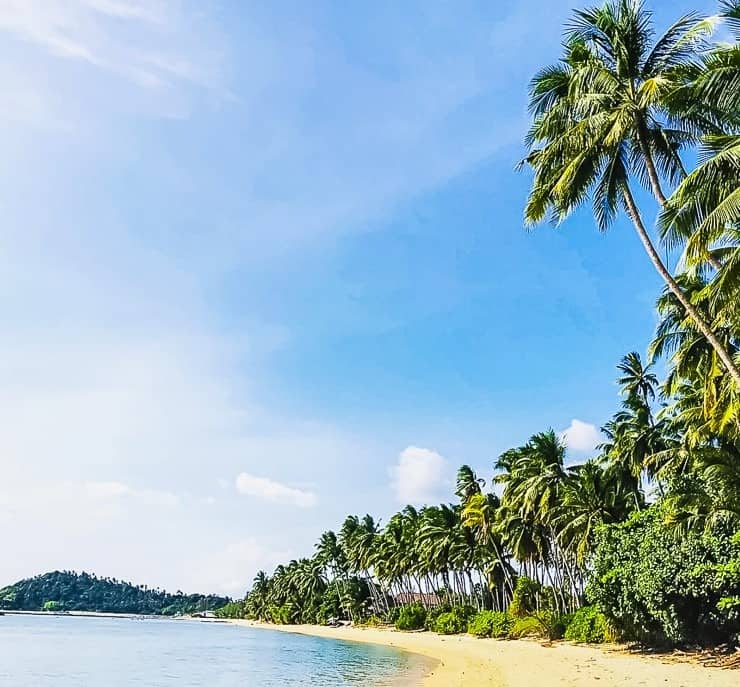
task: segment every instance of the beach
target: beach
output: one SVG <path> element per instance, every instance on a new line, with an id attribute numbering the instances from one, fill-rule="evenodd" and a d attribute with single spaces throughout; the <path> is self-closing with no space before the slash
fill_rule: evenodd
<path id="1" fill-rule="evenodd" d="M 558 685 L 573 687 L 606 687 L 632 685 L 683 687 L 736 687 L 740 682 L 740 671 L 706 667 L 693 662 L 672 660 L 668 657 L 636 655 L 618 647 L 603 648 L 558 642 L 548 645 L 542 642 L 526 640 L 506 641 L 479 639 L 465 635 L 443 636 L 428 632 L 406 633 L 385 629 L 345 627 L 335 628 L 316 626 L 276 626 L 234 619 L 233 623 L 293 633 L 389 646 L 434 659 L 439 662 L 420 687 L 551 687 Z"/>

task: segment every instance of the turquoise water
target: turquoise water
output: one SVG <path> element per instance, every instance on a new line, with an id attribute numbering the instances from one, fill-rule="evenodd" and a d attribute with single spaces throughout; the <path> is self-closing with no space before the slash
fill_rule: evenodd
<path id="1" fill-rule="evenodd" d="M 16 687 L 218 687 L 241 687 L 366 686 L 415 684 L 426 667 L 422 659 L 389 648 L 296 635 L 224 624 L 181 620 L 98 618 L 5 615 L 0 618 L 0 684 Z"/>

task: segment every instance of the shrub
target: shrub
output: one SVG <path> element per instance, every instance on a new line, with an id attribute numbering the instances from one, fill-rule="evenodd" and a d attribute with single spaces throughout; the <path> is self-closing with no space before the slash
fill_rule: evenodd
<path id="1" fill-rule="evenodd" d="M 229 602 L 214 611 L 217 618 L 235 618 L 239 619 L 244 617 L 245 610 L 244 603 L 240 601 Z"/>
<path id="2" fill-rule="evenodd" d="M 728 613 L 722 599 L 740 595 L 740 575 L 725 574 L 732 568 L 732 559 L 740 559 L 740 540 L 732 538 L 732 530 L 718 525 L 707 531 L 691 531 L 679 536 L 665 524 L 666 516 L 658 504 L 630 517 L 627 522 L 602 528 L 598 535 L 594 558 L 594 574 L 587 588 L 588 599 L 600 610 L 622 638 L 652 645 L 711 644 L 732 641 L 734 635 L 740 631 L 740 620 L 732 613 Z"/>
<path id="3" fill-rule="evenodd" d="M 521 576 L 517 578 L 514 591 L 509 610 L 511 616 L 517 618 L 523 618 L 536 610 L 537 604 L 538 596 L 542 590 L 542 585 L 535 581 L 525 576 Z"/>
<path id="4" fill-rule="evenodd" d="M 435 624 L 434 629 L 438 634 L 458 634 L 467 631 L 468 619 L 470 613 L 468 607 L 456 606 L 451 611 L 442 613 L 438 617 Z"/>
<path id="5" fill-rule="evenodd" d="M 363 622 L 358 624 L 363 626 L 372 628 L 375 627 L 383 627 L 385 624 L 383 620 L 379 616 L 375 615 L 371 615 Z"/>
<path id="6" fill-rule="evenodd" d="M 416 630 L 424 628 L 427 614 L 426 609 L 419 602 L 405 605 L 400 608 L 398 618 L 395 622 L 395 627 L 400 630 Z"/>
<path id="7" fill-rule="evenodd" d="M 542 633 L 547 639 L 552 640 L 562 639 L 565 633 L 571 618 L 570 614 L 562 614 L 548 610 L 533 614 L 538 620 L 542 628 Z"/>
<path id="8" fill-rule="evenodd" d="M 543 630 L 541 623 L 536 617 L 530 615 L 516 618 L 510 630 L 509 635 L 512 638 L 517 639 L 528 636 L 542 636 Z"/>
<path id="9" fill-rule="evenodd" d="M 464 628 L 464 622 L 455 614 L 451 612 L 446 612 L 439 615 L 435 624 L 434 629 L 437 633 L 449 635 L 461 633 Z"/>
<path id="10" fill-rule="evenodd" d="M 471 618 L 468 624 L 468 632 L 476 637 L 495 638 L 503 638 L 508 636 L 512 626 L 512 622 L 510 618 L 506 613 L 494 611 L 481 611 Z"/>
<path id="11" fill-rule="evenodd" d="M 436 631 L 436 626 L 439 616 L 452 610 L 452 606 L 448 604 L 442 604 L 428 610 L 425 622 L 426 629 L 430 631 Z"/>
<path id="12" fill-rule="evenodd" d="M 611 637 L 606 616 L 593 606 L 585 606 L 577 611 L 571 616 L 564 635 L 567 640 L 580 643 L 601 643 L 609 640 Z"/>
<path id="13" fill-rule="evenodd" d="M 509 636 L 516 639 L 528 636 L 534 636 L 546 638 L 549 640 L 554 640 L 561 639 L 565 632 L 569 620 L 569 616 L 548 610 L 544 610 L 516 619 L 513 624 L 509 633 Z"/>

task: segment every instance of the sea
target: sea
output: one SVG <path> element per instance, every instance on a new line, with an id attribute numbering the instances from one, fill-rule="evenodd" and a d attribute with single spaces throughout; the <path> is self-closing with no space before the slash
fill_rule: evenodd
<path id="1" fill-rule="evenodd" d="M 387 647 L 306 636 L 223 623 L 170 619 L 113 618 L 6 614 L 0 617 L 0 685 L 16 687 L 299 687 L 309 686 L 327 687 L 419 685 L 430 666 L 426 659 Z"/>

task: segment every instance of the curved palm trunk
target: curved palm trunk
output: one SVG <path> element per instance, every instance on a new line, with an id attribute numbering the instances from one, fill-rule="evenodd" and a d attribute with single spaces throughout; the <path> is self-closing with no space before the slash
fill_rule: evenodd
<path id="1" fill-rule="evenodd" d="M 646 230 L 629 187 L 625 185 L 623 195 L 628 213 L 647 252 L 657 271 L 694 321 L 701 332 L 713 348 L 740 390 L 740 372 L 729 353 L 714 333 L 699 311 L 695 307 L 686 296 L 661 259 Z"/>
<path id="2" fill-rule="evenodd" d="M 662 208 L 666 205 L 667 199 L 662 190 L 659 175 L 656 168 L 649 147 L 641 131 L 638 135 L 638 142 L 645 161 L 648 176 L 653 194 Z M 715 257 L 708 253 L 706 259 L 717 272 L 721 269 L 721 265 Z"/>

